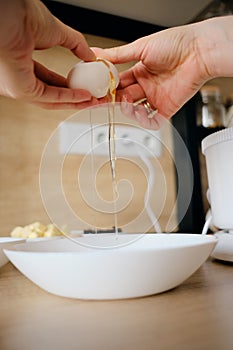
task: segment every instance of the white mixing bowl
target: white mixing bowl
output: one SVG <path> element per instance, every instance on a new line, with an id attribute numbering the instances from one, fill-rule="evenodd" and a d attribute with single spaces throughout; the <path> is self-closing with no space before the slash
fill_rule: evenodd
<path id="1" fill-rule="evenodd" d="M 25 242 L 25 239 L 20 238 L 4 237 L 0 237 L 0 267 L 4 266 L 9 260 L 5 254 L 3 250 L 6 249 L 8 249 L 15 245 L 16 243 L 20 243 Z"/>
<path id="2" fill-rule="evenodd" d="M 67 238 L 41 242 L 31 242 L 19 245 L 4 251 L 11 262 L 26 276 L 32 281 L 46 291 L 60 296 L 84 299 L 117 299 L 139 297 L 163 292 L 179 285 L 198 269 L 209 256 L 216 245 L 217 240 L 214 236 L 193 234 L 147 234 L 143 235 L 127 234 L 89 234 L 71 241 Z"/>

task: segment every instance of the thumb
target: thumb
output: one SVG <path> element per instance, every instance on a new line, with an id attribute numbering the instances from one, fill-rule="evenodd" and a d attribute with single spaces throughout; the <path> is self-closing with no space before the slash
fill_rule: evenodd
<path id="1" fill-rule="evenodd" d="M 141 60 L 142 54 L 143 51 L 145 46 L 145 42 L 142 38 L 128 44 L 116 47 L 104 49 L 98 48 L 96 47 L 92 48 L 92 49 L 97 57 L 100 56 L 98 57 L 104 58 L 115 64 L 127 63 L 128 62 Z"/>
<path id="2" fill-rule="evenodd" d="M 57 19 L 56 19 L 58 26 L 59 31 L 61 35 L 60 42 L 59 40 L 58 44 L 71 50 L 76 56 L 85 61 L 92 61 L 96 59 L 94 52 L 91 50 L 83 34 L 77 31 L 66 25 Z"/>

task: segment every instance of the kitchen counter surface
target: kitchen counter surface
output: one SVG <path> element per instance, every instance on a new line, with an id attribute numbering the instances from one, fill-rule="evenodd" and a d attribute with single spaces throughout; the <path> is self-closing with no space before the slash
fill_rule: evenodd
<path id="1" fill-rule="evenodd" d="M 70 299 L 54 296 L 42 290 L 26 278 L 9 263 L 0 269 L 0 350 L 58 350 L 62 349 L 73 350 L 100 350 L 148 350 L 152 349 L 163 350 L 233 350 L 233 263 L 224 263 L 209 259 L 198 271 L 180 286 L 170 291 L 158 295 L 142 298 L 126 300 L 104 301 L 90 301 Z"/>

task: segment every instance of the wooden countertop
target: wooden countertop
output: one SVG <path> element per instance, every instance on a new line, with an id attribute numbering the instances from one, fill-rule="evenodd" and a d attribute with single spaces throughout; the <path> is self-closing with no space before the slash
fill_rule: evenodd
<path id="1" fill-rule="evenodd" d="M 49 294 L 38 287 L 26 278 L 9 263 L 0 269 L 0 350 L 58 350 L 62 349 L 69 350 L 125 350 L 155 350 L 233 350 L 233 264 L 224 263 L 209 259 L 198 271 L 180 286 L 168 292 L 153 296 L 135 299 L 110 301 L 88 301 L 63 298 Z"/>

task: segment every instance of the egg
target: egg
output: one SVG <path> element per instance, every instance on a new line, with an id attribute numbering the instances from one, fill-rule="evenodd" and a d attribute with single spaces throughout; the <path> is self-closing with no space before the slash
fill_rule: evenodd
<path id="1" fill-rule="evenodd" d="M 75 89 L 84 89 L 90 92 L 93 97 L 100 98 L 106 96 L 110 87 L 111 79 L 114 79 L 116 88 L 119 83 L 119 75 L 117 70 L 115 66 L 110 62 L 106 60 L 100 59 L 95 60 L 97 61 L 87 62 L 81 61 L 74 66 L 69 73 L 67 78 L 69 87 Z"/>

